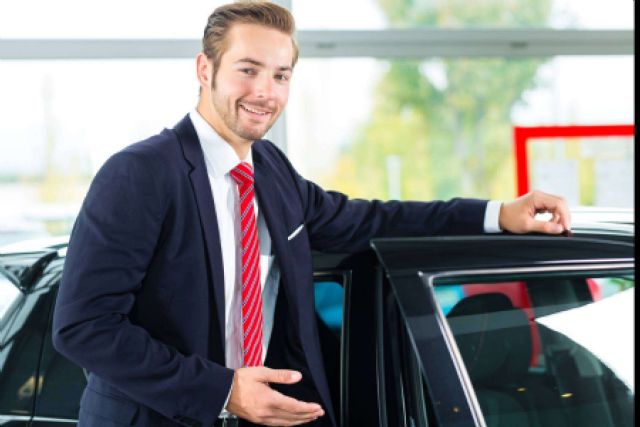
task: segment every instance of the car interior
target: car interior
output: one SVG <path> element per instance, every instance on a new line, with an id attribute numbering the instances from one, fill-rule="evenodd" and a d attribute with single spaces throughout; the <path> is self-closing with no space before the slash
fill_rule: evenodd
<path id="1" fill-rule="evenodd" d="M 588 350 L 561 333 L 536 322 L 521 308 L 516 308 L 505 294 L 498 292 L 470 295 L 459 301 L 447 315 L 448 323 L 454 335 L 488 426 L 559 426 L 572 425 L 608 427 L 628 425 L 633 418 L 633 394 L 611 370 Z M 533 303 L 533 311 L 537 317 L 569 309 L 593 302 L 584 279 L 528 280 L 526 287 Z M 532 356 L 533 348 L 541 353 Z"/>

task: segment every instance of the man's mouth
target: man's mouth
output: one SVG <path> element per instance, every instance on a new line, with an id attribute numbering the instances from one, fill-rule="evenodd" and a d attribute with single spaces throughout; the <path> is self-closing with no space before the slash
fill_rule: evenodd
<path id="1" fill-rule="evenodd" d="M 239 103 L 239 106 L 244 110 L 250 113 L 255 114 L 261 116 L 265 116 L 272 113 L 271 112 L 271 111 L 260 108 L 254 107 L 252 107 L 244 103 Z"/>

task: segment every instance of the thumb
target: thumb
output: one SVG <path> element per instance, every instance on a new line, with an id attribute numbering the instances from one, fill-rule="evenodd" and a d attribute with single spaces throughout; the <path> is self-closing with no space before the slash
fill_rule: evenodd
<path id="1" fill-rule="evenodd" d="M 548 234 L 559 234 L 564 231 L 564 227 L 556 222 L 551 221 L 547 221 L 533 220 L 531 223 L 531 230 L 535 232 L 543 233 Z"/>
<path id="2" fill-rule="evenodd" d="M 301 373 L 297 371 L 291 370 L 284 370 L 282 369 L 278 370 L 274 369 L 264 368 L 260 379 L 266 382 L 274 383 L 289 384 L 295 383 L 299 381 L 302 377 Z"/>

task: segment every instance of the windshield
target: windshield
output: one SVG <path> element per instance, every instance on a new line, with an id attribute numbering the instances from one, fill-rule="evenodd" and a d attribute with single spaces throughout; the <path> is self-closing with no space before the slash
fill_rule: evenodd
<path id="1" fill-rule="evenodd" d="M 508 425 L 519 426 L 577 425 L 584 426 L 632 426 L 634 396 L 633 319 L 634 277 L 626 274 L 554 276 L 547 273 L 533 277 L 516 277 L 488 282 L 481 280 L 453 285 L 436 286 L 437 298 L 455 339 L 488 426 Z"/>

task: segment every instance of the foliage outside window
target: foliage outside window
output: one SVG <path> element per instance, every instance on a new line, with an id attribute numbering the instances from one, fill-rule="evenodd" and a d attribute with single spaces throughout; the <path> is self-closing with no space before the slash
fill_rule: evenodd
<path id="1" fill-rule="evenodd" d="M 535 86 L 535 75 L 545 59 L 506 60 L 502 58 L 470 59 L 455 59 L 393 62 L 378 83 L 371 118 L 358 132 L 352 144 L 341 154 L 335 169 L 327 179 L 328 186 L 340 189 L 352 195 L 385 199 L 391 197 L 407 199 L 444 199 L 460 195 L 474 196 L 491 194 L 500 197 L 513 197 L 513 172 L 511 160 L 511 110 L 522 98 L 522 94 Z M 507 26 L 543 26 L 550 14 L 550 1 L 531 0 L 520 4 L 516 14 L 509 1 L 467 2 L 404 2 L 380 0 L 380 4 L 390 22 L 404 25 L 446 27 L 453 20 L 470 24 L 477 23 Z M 388 180 L 394 164 L 400 166 L 400 194 L 389 194 Z"/>

